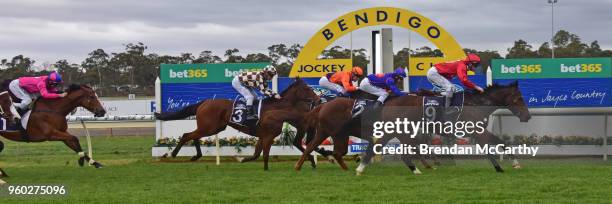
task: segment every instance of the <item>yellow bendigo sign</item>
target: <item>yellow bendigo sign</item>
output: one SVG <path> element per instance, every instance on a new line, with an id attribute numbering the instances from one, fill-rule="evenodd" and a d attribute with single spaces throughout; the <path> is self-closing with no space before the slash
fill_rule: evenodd
<path id="1" fill-rule="evenodd" d="M 461 59 L 465 58 L 465 54 L 460 46 L 450 34 L 436 23 L 425 17 L 417 13 L 405 9 L 389 7 L 375 7 L 354 11 L 346 14 L 332 21 L 326 25 L 310 38 L 300 53 L 294 64 L 290 73 L 290 77 L 320 77 L 330 72 L 340 71 L 349 69 L 353 66 L 351 59 L 317 59 L 323 50 L 336 40 L 350 32 L 361 28 L 370 26 L 387 25 L 402 27 L 415 32 L 432 42 L 444 54 L 444 58 L 414 58 L 409 61 L 409 69 L 410 75 L 423 74 L 422 67 L 417 67 L 415 60 L 423 64 L 420 66 L 425 66 L 424 70 L 430 67 L 431 63 Z"/>

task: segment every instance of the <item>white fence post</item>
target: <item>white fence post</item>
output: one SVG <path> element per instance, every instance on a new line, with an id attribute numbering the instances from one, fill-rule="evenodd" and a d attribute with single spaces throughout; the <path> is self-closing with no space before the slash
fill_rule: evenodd
<path id="1" fill-rule="evenodd" d="M 488 65 L 486 72 L 486 85 L 489 86 L 493 84 L 492 80 L 493 80 L 491 67 L 489 66 Z"/>
<path id="2" fill-rule="evenodd" d="M 608 116 L 609 116 L 606 112 L 604 120 L 604 132 L 603 145 L 604 149 L 603 160 L 606 161 L 607 161 L 608 151 L 608 143 L 607 139 L 608 135 Z"/>
<path id="3" fill-rule="evenodd" d="M 161 105 L 161 81 L 159 77 L 157 77 L 155 81 L 155 112 L 160 113 L 162 108 Z M 155 132 L 156 136 L 156 142 L 160 139 L 162 138 L 162 121 L 160 120 L 155 120 L 156 128 Z"/>

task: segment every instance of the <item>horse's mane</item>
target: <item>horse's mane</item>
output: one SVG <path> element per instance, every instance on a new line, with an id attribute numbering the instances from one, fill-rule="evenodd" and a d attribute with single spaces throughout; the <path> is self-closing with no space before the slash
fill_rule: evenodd
<path id="1" fill-rule="evenodd" d="M 87 88 L 90 89 L 92 88 L 87 85 L 83 84 L 73 84 L 69 85 L 66 91 L 66 92 L 70 93 L 70 92 L 79 90 L 83 88 Z"/>
<path id="2" fill-rule="evenodd" d="M 299 77 L 296 77 L 293 83 L 291 84 L 284 90 L 280 93 L 281 97 L 285 97 L 288 91 L 289 90 L 293 88 L 298 86 L 306 84 L 305 83 L 305 81 Z M 278 100 L 278 99 L 271 97 L 267 97 L 263 99 L 263 102 L 267 103 L 270 102 L 274 102 Z"/>
<path id="3" fill-rule="evenodd" d="M 286 89 L 281 92 L 280 95 L 284 97 L 287 92 L 294 87 L 298 86 L 303 85 L 305 84 L 304 80 L 299 77 L 296 77 L 293 83 L 289 85 Z"/>
<path id="4" fill-rule="evenodd" d="M 485 88 L 484 91 L 485 93 L 489 93 L 494 92 L 501 89 L 509 87 L 518 87 L 518 81 L 515 81 L 507 85 L 503 85 L 496 83 L 492 84 L 492 85 Z"/>

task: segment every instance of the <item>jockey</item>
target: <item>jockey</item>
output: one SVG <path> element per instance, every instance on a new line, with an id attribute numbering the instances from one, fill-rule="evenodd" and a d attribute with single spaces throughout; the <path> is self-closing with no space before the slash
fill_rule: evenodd
<path id="1" fill-rule="evenodd" d="M 475 67 L 480 66 L 480 58 L 478 55 L 470 53 L 468 54 L 466 59 L 449 62 L 440 63 L 436 64 L 428 70 L 427 74 L 427 78 L 429 82 L 441 89 L 441 93 L 445 98 L 445 108 L 449 108 L 452 99 L 455 87 L 449 80 L 456 76 L 458 77 L 461 82 L 466 88 L 470 89 L 474 89 L 482 93 L 483 89 L 472 82 L 468 79 L 467 74 L 468 71 L 473 71 Z"/>
<path id="2" fill-rule="evenodd" d="M 355 66 L 349 71 L 340 71 L 333 73 L 329 73 L 322 77 L 319 81 L 319 85 L 328 89 L 333 90 L 337 92 L 341 95 L 345 95 L 348 93 L 358 90 L 358 87 L 353 86 L 352 82 L 357 81 L 359 77 L 363 76 L 363 71 L 361 67 Z"/>
<path id="3" fill-rule="evenodd" d="M 21 103 L 14 103 L 14 106 L 24 112 L 29 109 L 30 103 L 40 95 L 42 98 L 49 99 L 64 97 L 68 94 L 66 93 L 59 93 L 59 89 L 63 83 L 62 76 L 58 73 L 54 71 L 45 76 L 31 77 L 21 77 L 10 82 L 9 87 L 10 91 L 18 98 L 21 99 Z"/>
<path id="4" fill-rule="evenodd" d="M 389 90 L 398 96 L 406 95 L 396 86 L 396 82 L 408 76 L 407 75 L 404 68 L 397 68 L 394 72 L 390 73 L 386 73 L 372 74 L 369 75 L 361 81 L 359 88 L 364 91 L 371 94 L 378 96 L 377 102 L 373 108 L 381 107 L 384 102 L 389 95 L 388 90 Z"/>
<path id="5" fill-rule="evenodd" d="M 233 88 L 237 90 L 246 100 L 247 108 L 247 119 L 256 119 L 253 109 L 253 102 L 256 96 L 255 90 L 259 90 L 263 94 L 268 97 L 273 97 L 277 99 L 281 99 L 281 96 L 272 90 L 268 88 L 268 81 L 272 79 L 277 73 L 276 69 L 272 66 L 268 65 L 261 71 L 249 71 L 240 73 L 232 80 L 232 84 Z"/>

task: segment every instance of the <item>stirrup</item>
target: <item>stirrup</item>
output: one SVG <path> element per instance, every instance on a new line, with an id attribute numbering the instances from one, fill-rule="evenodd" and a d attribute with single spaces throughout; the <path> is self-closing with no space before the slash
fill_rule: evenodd
<path id="1" fill-rule="evenodd" d="M 455 114 L 455 113 L 459 112 L 459 107 L 455 106 L 450 106 L 446 108 L 445 109 L 445 114 L 448 115 Z"/>

